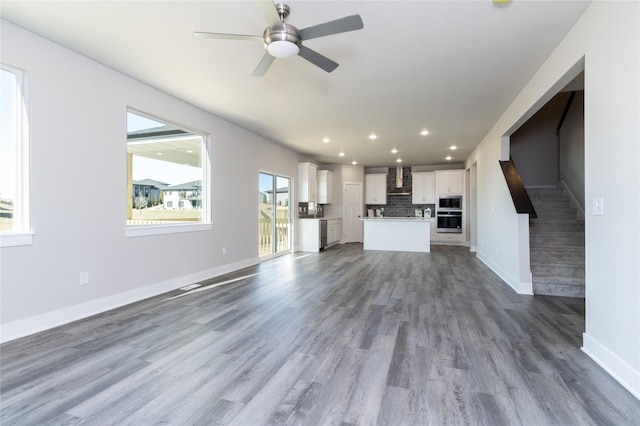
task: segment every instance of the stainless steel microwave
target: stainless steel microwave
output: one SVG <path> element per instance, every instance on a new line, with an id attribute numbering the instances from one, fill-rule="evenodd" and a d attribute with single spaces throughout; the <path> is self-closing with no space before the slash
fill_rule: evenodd
<path id="1" fill-rule="evenodd" d="M 462 196 L 442 196 L 438 198 L 438 209 L 457 210 L 462 210 Z"/>

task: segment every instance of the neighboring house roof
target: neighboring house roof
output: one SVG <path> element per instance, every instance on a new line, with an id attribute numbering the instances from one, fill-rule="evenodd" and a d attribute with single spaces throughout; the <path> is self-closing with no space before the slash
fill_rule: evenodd
<path id="1" fill-rule="evenodd" d="M 278 193 L 288 193 L 289 191 L 289 187 L 282 187 L 284 188 L 279 188 L 275 191 Z M 263 192 L 266 194 L 270 194 L 273 193 L 273 190 L 268 190 Z"/>
<path id="2" fill-rule="evenodd" d="M 193 181 L 185 183 L 173 185 L 170 185 L 164 188 L 161 189 L 165 190 L 186 190 L 201 189 L 202 187 L 202 181 L 200 180 L 196 180 L 198 181 Z"/>
<path id="3" fill-rule="evenodd" d="M 133 183 L 134 185 L 149 186 L 154 187 L 160 189 L 162 189 L 168 186 L 169 186 L 169 184 L 151 179 L 144 179 L 140 180 L 134 180 Z"/>

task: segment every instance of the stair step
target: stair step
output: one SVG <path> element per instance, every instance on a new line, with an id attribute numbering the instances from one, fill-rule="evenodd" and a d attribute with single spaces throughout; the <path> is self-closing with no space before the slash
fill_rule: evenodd
<path id="1" fill-rule="evenodd" d="M 546 213 L 546 214 L 538 212 L 538 217 L 531 222 L 535 221 L 535 223 L 577 223 L 582 224 L 583 222 L 576 219 L 575 211 L 570 212 L 566 212 L 555 214 Z"/>
<path id="2" fill-rule="evenodd" d="M 564 249 L 572 247 L 581 247 L 584 251 L 584 234 L 580 233 L 532 233 L 530 236 L 530 246 L 531 250 L 538 249 Z"/>
<path id="3" fill-rule="evenodd" d="M 537 198 L 554 197 L 554 196 L 561 197 L 565 197 L 564 193 L 562 189 L 554 188 L 526 188 L 527 192 L 531 198 Z"/>
<path id="4" fill-rule="evenodd" d="M 531 266 L 540 265 L 546 267 L 553 266 L 557 266 L 580 267 L 584 269 L 585 256 L 584 247 L 568 247 L 564 249 L 532 249 L 530 252 L 530 260 Z"/>
<path id="5" fill-rule="evenodd" d="M 566 210 L 572 210 L 568 199 L 563 200 L 558 200 L 546 201 L 543 203 L 532 199 L 532 204 L 536 210 L 545 211 L 550 211 L 552 212 Z"/>
<path id="6" fill-rule="evenodd" d="M 579 232 L 584 233 L 585 228 L 585 224 L 583 222 L 565 223 L 554 223 L 536 222 L 532 221 L 530 225 L 530 234 L 539 232 L 544 233 L 561 232 L 570 232 L 574 233 Z"/>
<path id="7" fill-rule="evenodd" d="M 566 297 L 570 297 L 585 298 L 585 288 L 583 284 L 582 286 L 576 285 L 548 284 L 544 283 L 533 283 L 533 290 L 534 294 L 539 295 L 544 295 Z"/>

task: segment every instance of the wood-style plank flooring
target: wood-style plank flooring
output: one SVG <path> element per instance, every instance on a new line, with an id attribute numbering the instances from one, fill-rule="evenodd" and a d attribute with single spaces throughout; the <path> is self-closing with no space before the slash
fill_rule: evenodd
<path id="1" fill-rule="evenodd" d="M 463 247 L 434 246 L 431 254 L 362 251 L 361 244 L 337 246 L 318 254 L 293 253 L 202 284 L 206 286 L 189 292 L 177 291 L 1 345 L 1 425 L 85 424 L 168 425 L 289 425 L 455 425 L 472 424 L 501 425 L 577 425 L 600 424 L 631 425 L 640 423 L 640 403 L 580 350 L 584 321 L 583 299 L 518 295 Z"/>

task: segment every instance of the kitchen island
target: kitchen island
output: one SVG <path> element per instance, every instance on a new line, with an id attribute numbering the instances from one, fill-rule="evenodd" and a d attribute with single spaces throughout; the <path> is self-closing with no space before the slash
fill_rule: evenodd
<path id="1" fill-rule="evenodd" d="M 430 227 L 432 218 L 410 217 L 385 217 L 383 218 L 364 218 L 364 238 L 363 249 L 368 250 L 402 251 L 413 252 L 430 252 Z"/>

